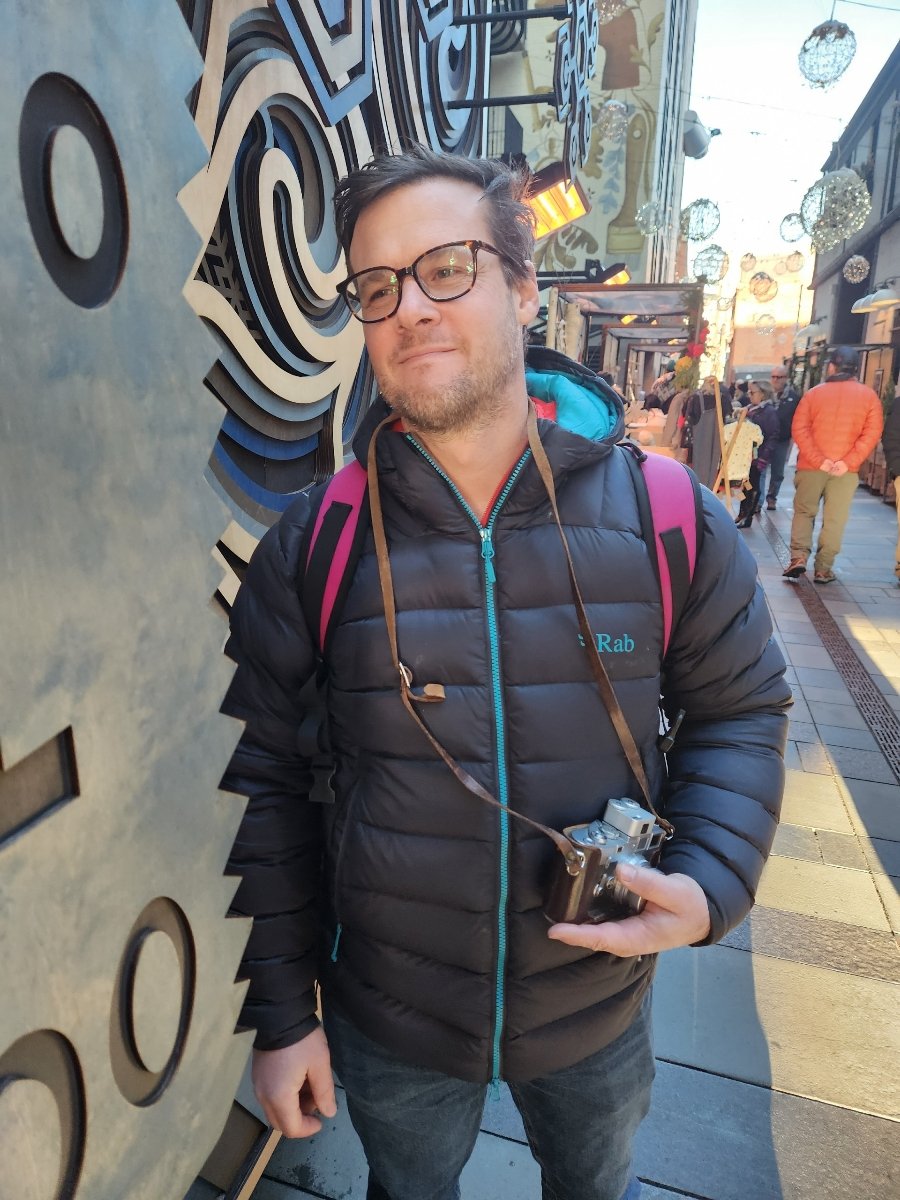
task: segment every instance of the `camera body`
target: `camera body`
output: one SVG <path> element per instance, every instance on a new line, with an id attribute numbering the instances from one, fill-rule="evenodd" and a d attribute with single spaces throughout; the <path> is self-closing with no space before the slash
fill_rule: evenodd
<path id="1" fill-rule="evenodd" d="M 640 913 L 645 904 L 645 900 L 616 880 L 616 865 L 622 861 L 640 867 L 657 865 L 666 835 L 653 816 L 634 800 L 623 798 L 608 801 L 602 818 L 589 823 L 566 828 L 562 831 L 578 852 L 577 862 L 567 863 L 557 854 L 544 909 L 545 916 L 553 923 L 600 923 Z"/>

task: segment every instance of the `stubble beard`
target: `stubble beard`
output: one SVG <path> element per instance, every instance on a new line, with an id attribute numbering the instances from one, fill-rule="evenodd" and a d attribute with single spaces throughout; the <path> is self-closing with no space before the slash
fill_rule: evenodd
<path id="1" fill-rule="evenodd" d="M 478 363 L 439 388 L 420 387 L 405 389 L 387 379 L 381 387 L 383 397 L 408 427 L 432 435 L 459 435 L 490 426 L 507 405 L 510 384 L 522 362 L 522 330 L 509 313 L 505 334 L 500 343 L 483 351 Z"/>

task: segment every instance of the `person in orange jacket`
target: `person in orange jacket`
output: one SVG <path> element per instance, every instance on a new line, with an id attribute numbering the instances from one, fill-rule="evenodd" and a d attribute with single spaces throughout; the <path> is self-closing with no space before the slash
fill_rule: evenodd
<path id="1" fill-rule="evenodd" d="M 883 429 L 883 410 L 876 391 L 858 382 L 859 357 L 857 351 L 848 347 L 837 347 L 831 351 L 826 367 L 826 380 L 807 392 L 800 401 L 792 423 L 792 436 L 799 450 L 795 481 L 794 515 L 791 530 L 790 562 L 783 574 L 786 579 L 796 579 L 804 574 L 811 549 L 814 525 L 820 504 L 824 500 L 823 518 L 814 563 L 814 582 L 824 584 L 834 581 L 833 564 L 840 547 L 853 496 L 857 487 L 859 466 L 877 445 Z"/>

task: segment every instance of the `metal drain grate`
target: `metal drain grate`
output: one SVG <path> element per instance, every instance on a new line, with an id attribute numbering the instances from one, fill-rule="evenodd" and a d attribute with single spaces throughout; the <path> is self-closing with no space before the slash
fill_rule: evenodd
<path id="1" fill-rule="evenodd" d="M 896 777 L 900 782 L 900 721 L 877 688 L 868 672 L 808 578 L 802 577 L 795 584 L 799 597 L 816 631 Z M 767 518 L 760 521 L 760 525 L 782 566 L 786 568 L 790 560 L 789 549 L 772 521 Z"/>

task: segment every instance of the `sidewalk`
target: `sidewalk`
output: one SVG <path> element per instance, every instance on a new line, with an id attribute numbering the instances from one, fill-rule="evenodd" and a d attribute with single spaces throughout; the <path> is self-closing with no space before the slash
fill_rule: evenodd
<path id="1" fill-rule="evenodd" d="M 795 695 L 787 757 L 788 779 L 781 827 L 750 918 L 716 947 L 669 952 L 661 957 L 655 988 L 656 1079 L 653 1108 L 637 1140 L 636 1163 L 646 1200 L 822 1200 L 886 1198 L 900 1194 L 900 793 L 895 769 L 900 770 L 900 592 L 893 574 L 896 521 L 893 508 L 860 488 L 836 568 L 842 581 L 823 587 L 781 580 L 790 528 L 792 489 L 786 480 L 778 513 L 767 514 L 742 535 L 756 557 Z M 366 1171 L 361 1150 L 343 1108 L 323 1133 L 305 1143 L 281 1141 L 253 1200 L 364 1200 Z M 462 1200 L 540 1200 L 540 1183 L 517 1113 L 506 1092 L 500 1102 L 487 1102 L 476 1150 L 463 1176 Z"/>

